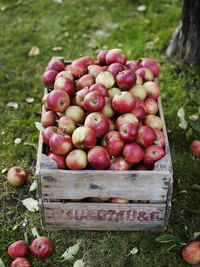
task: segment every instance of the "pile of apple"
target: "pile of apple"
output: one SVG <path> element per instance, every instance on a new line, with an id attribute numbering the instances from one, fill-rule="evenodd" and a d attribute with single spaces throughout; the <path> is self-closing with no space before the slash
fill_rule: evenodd
<path id="1" fill-rule="evenodd" d="M 131 169 L 140 170 L 152 169 L 155 162 L 164 156 L 165 152 L 163 148 L 165 144 L 165 136 L 162 130 L 162 122 L 158 114 L 158 105 L 157 100 L 160 94 L 160 86 L 154 81 L 160 72 L 160 66 L 155 60 L 144 58 L 137 61 L 135 60 L 127 61 L 126 55 L 122 49 L 100 50 L 96 63 L 93 58 L 89 56 L 82 57 L 75 60 L 70 64 L 65 65 L 61 59 L 57 58 L 53 59 L 49 62 L 45 72 L 42 76 L 42 83 L 48 89 L 48 93 L 44 96 L 42 101 L 45 108 L 45 112 L 43 112 L 41 122 L 45 129 L 43 133 L 43 141 L 46 146 L 49 147 L 47 155 L 52 159 L 56 161 L 58 168 L 63 169 L 80 170 L 86 168 L 91 168 L 97 170 L 107 169 L 112 170 L 127 170 Z"/>

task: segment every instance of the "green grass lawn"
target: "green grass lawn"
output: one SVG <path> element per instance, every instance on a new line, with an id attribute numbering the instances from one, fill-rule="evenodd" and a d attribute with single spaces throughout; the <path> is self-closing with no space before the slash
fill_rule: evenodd
<path id="1" fill-rule="evenodd" d="M 200 232 L 200 198 L 199 191 L 191 188 L 193 184 L 200 184 L 200 177 L 199 170 L 200 160 L 189 153 L 188 146 L 193 139 L 199 138 L 199 123 L 188 119 L 192 114 L 200 115 L 199 103 L 200 103 L 199 67 L 185 65 L 173 59 L 165 58 L 165 52 L 173 32 L 180 19 L 182 2 L 178 0 L 143 0 L 138 1 L 126 0 L 122 1 L 112 0 L 63 0 L 61 4 L 51 0 L 0 0 L 0 9 L 0 116 L 1 120 L 0 141 L 1 174 L 0 183 L 0 255 L 6 267 L 10 266 L 11 260 L 7 254 L 7 246 L 15 240 L 24 239 L 24 232 L 28 234 L 29 243 L 34 239 L 30 229 L 35 226 L 41 235 L 48 235 L 53 242 L 55 252 L 49 259 L 42 261 L 29 255 L 28 257 L 33 267 L 54 266 L 72 266 L 75 260 L 59 263 L 60 257 L 65 250 L 79 239 L 83 240 L 76 259 L 82 258 L 84 254 L 88 266 L 95 267 L 168 267 L 188 266 L 181 257 L 181 245 L 167 252 L 161 252 L 161 244 L 155 243 L 150 251 L 133 255 L 128 255 L 131 249 L 138 246 L 145 237 L 158 237 L 160 233 L 142 232 L 110 232 L 64 231 L 48 233 L 41 228 L 39 214 L 29 212 L 18 199 L 22 200 L 28 197 L 36 198 L 36 192 L 29 192 L 29 188 L 35 176 L 35 169 L 38 137 L 39 133 L 34 126 L 34 121 L 40 121 L 41 101 L 43 90 L 40 79 L 48 62 L 52 56 L 63 56 L 67 59 L 74 59 L 84 55 L 90 55 L 95 58 L 100 49 L 109 49 L 119 47 L 125 50 L 129 59 L 137 59 L 141 57 L 150 57 L 158 60 L 162 66 L 162 72 L 158 80 L 161 90 L 161 94 L 171 150 L 174 173 L 174 191 L 172 201 L 173 206 L 168 229 L 166 233 L 177 235 L 183 244 L 193 237 L 193 232 Z M 24 167 L 28 174 L 28 183 L 20 188 L 11 187 L 6 181 L 6 173 L 1 173 L 4 168 L 8 169 L 15 164 Z M 189 122 L 187 130 L 180 129 L 177 114 L 178 109 L 183 106 L 186 120 Z M 34 45 L 40 48 L 40 55 L 33 57 L 29 57 L 29 51 Z M 9 102 L 16 102 L 20 105 L 17 109 L 5 106 Z M 137 7 L 142 4 L 146 6 L 146 11 L 142 12 L 137 11 Z M 62 51 L 52 52 L 53 47 L 63 47 Z M 29 97 L 34 98 L 34 102 L 30 104 L 25 101 Z M 16 138 L 22 138 L 21 144 L 14 144 Z M 21 226 L 27 218 L 27 226 Z"/>

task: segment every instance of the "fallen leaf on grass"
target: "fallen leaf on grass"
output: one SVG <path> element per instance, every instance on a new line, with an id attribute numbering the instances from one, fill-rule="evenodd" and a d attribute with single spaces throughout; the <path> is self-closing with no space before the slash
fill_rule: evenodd
<path id="1" fill-rule="evenodd" d="M 77 260 L 74 264 L 73 267 L 84 267 L 85 264 L 84 263 L 82 259 Z"/>
<path id="2" fill-rule="evenodd" d="M 61 257 L 65 259 L 63 261 L 67 260 L 71 260 L 75 258 L 74 257 L 78 252 L 81 242 L 82 241 L 78 241 L 76 244 L 68 248 L 67 249 L 62 255 Z"/>
<path id="3" fill-rule="evenodd" d="M 35 126 L 37 129 L 38 130 L 42 132 L 45 130 L 45 129 L 40 122 L 34 122 Z"/>
<path id="4" fill-rule="evenodd" d="M 33 46 L 29 52 L 29 57 L 31 57 L 39 55 L 40 51 L 40 49 L 38 47 L 34 46 Z"/>
<path id="5" fill-rule="evenodd" d="M 39 208 L 38 201 L 33 199 L 34 198 L 27 198 L 23 200 L 22 203 L 29 211 L 34 212 L 39 210 Z"/>
<path id="6" fill-rule="evenodd" d="M 5 267 L 5 266 L 1 258 L 0 259 L 0 267 Z"/>
<path id="7" fill-rule="evenodd" d="M 29 191 L 33 191 L 37 189 L 37 182 L 38 181 L 34 180 L 30 187 Z"/>
<path id="8" fill-rule="evenodd" d="M 199 115 L 194 114 L 190 116 L 189 119 L 193 121 L 197 121 L 199 119 Z"/>
<path id="9" fill-rule="evenodd" d="M 193 237 L 193 239 L 195 239 L 200 236 L 200 232 L 194 232 Z"/>
<path id="10" fill-rule="evenodd" d="M 20 138 L 16 138 L 14 141 L 14 143 L 18 145 L 19 144 L 21 143 L 22 139 Z"/>
<path id="11" fill-rule="evenodd" d="M 34 98 L 26 98 L 26 102 L 29 103 L 33 103 L 34 102 Z"/>
<path id="12" fill-rule="evenodd" d="M 129 255 L 133 255 L 138 253 L 138 248 L 136 247 L 134 247 L 130 252 L 128 255 L 129 257 Z"/>
<path id="13" fill-rule="evenodd" d="M 137 11 L 142 12 L 146 10 L 146 6 L 145 5 L 141 5 L 137 7 Z"/>
<path id="14" fill-rule="evenodd" d="M 18 105 L 19 107 L 18 103 L 14 102 L 10 102 L 5 105 L 8 107 L 12 107 L 16 109 L 18 109 Z"/>
<path id="15" fill-rule="evenodd" d="M 182 107 L 178 110 L 177 115 L 178 116 L 180 121 L 179 126 L 180 128 L 186 130 L 188 125 L 188 124 L 184 117 L 185 115 L 185 113 L 183 107 Z"/>
<path id="16" fill-rule="evenodd" d="M 56 47 L 52 48 L 52 51 L 62 51 L 64 49 L 61 47 Z"/>
<path id="17" fill-rule="evenodd" d="M 31 228 L 31 229 L 33 236 L 39 238 L 37 237 L 41 237 L 40 236 L 36 228 L 35 227 Z"/>

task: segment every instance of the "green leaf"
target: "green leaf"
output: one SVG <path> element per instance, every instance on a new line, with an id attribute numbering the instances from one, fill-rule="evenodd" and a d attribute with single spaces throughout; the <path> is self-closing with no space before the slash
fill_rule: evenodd
<path id="1" fill-rule="evenodd" d="M 1 258 L 0 259 L 0 267 L 5 267 L 5 266 Z"/>
<path id="2" fill-rule="evenodd" d="M 163 253 L 168 251 L 177 246 L 177 244 L 173 243 L 169 243 L 164 245 L 161 247 L 161 252 Z"/>
<path id="3" fill-rule="evenodd" d="M 28 236 L 27 232 L 24 232 L 24 239 L 27 244 L 28 244 Z"/>
<path id="4" fill-rule="evenodd" d="M 74 259 L 74 257 L 78 252 L 80 245 L 81 241 L 77 242 L 76 244 L 71 247 L 67 248 L 67 250 L 60 256 L 64 258 L 63 262 L 64 261 L 66 260 L 70 260 Z"/>
<path id="5" fill-rule="evenodd" d="M 77 260 L 74 264 L 73 267 L 84 267 L 85 265 L 82 259 Z"/>
<path id="6" fill-rule="evenodd" d="M 200 185 L 197 184 L 193 184 L 191 187 L 191 189 L 200 190 Z"/>
<path id="7" fill-rule="evenodd" d="M 31 229 L 33 236 L 38 238 L 39 237 L 41 236 L 39 234 L 35 227 L 31 228 Z"/>
<path id="8" fill-rule="evenodd" d="M 193 121 L 197 121 L 199 119 L 199 115 L 195 114 L 194 114 L 190 116 L 189 115 L 189 119 Z"/>
<path id="9" fill-rule="evenodd" d="M 39 210 L 38 201 L 33 199 L 34 198 L 27 198 L 23 200 L 22 203 L 29 211 L 34 212 Z"/>
<path id="10" fill-rule="evenodd" d="M 177 236 L 169 234 L 164 234 L 160 236 L 155 239 L 156 242 L 165 243 L 169 242 L 174 241 L 178 242 L 179 240 L 179 238 Z"/>
<path id="11" fill-rule="evenodd" d="M 200 133 L 200 125 L 192 121 L 189 121 L 189 123 L 194 130 Z"/>
<path id="12" fill-rule="evenodd" d="M 155 240 L 156 239 L 152 237 L 148 237 L 144 239 L 140 242 L 139 247 L 141 253 L 145 253 L 151 250 L 153 246 Z"/>
<path id="13" fill-rule="evenodd" d="M 179 121 L 179 127 L 184 130 L 186 130 L 188 125 L 188 124 L 184 117 L 185 115 L 185 113 L 183 107 L 182 107 L 178 110 L 177 115 L 179 118 L 180 123 Z"/>
<path id="14" fill-rule="evenodd" d="M 193 239 L 196 239 L 199 235 L 200 237 L 200 232 L 195 232 L 193 235 Z"/>
<path id="15" fill-rule="evenodd" d="M 33 191 L 37 189 L 37 182 L 38 181 L 34 180 L 29 189 L 29 191 Z"/>

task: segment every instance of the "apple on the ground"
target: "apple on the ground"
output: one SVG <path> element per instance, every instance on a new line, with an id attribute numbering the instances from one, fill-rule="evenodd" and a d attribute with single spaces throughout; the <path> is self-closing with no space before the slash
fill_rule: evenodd
<path id="1" fill-rule="evenodd" d="M 195 265 L 200 263 L 200 241 L 198 240 L 193 240 L 189 242 L 182 250 L 182 256 L 184 260 L 188 263 L 192 265 Z"/>
<path id="2" fill-rule="evenodd" d="M 31 253 L 35 256 L 42 259 L 49 257 L 52 253 L 53 251 L 53 247 L 51 241 L 47 237 L 41 236 L 33 240 L 30 247 Z"/>
<path id="3" fill-rule="evenodd" d="M 28 246 L 26 242 L 22 240 L 18 240 L 20 241 L 16 241 L 10 245 L 9 244 L 8 250 L 8 254 L 11 258 L 24 257 L 27 255 L 29 247 Z"/>
<path id="4" fill-rule="evenodd" d="M 193 140 L 189 147 L 190 150 L 195 156 L 200 157 L 200 141 L 198 140 Z"/>
<path id="5" fill-rule="evenodd" d="M 14 186 L 20 186 L 25 183 L 27 179 L 27 175 L 24 169 L 18 166 L 14 166 L 10 168 L 7 174 L 7 179 L 9 183 L 10 184 Z"/>
<path id="6" fill-rule="evenodd" d="M 25 258 L 21 257 L 20 257 L 16 259 L 11 263 L 11 267 L 31 267 L 31 265 L 29 261 Z"/>

